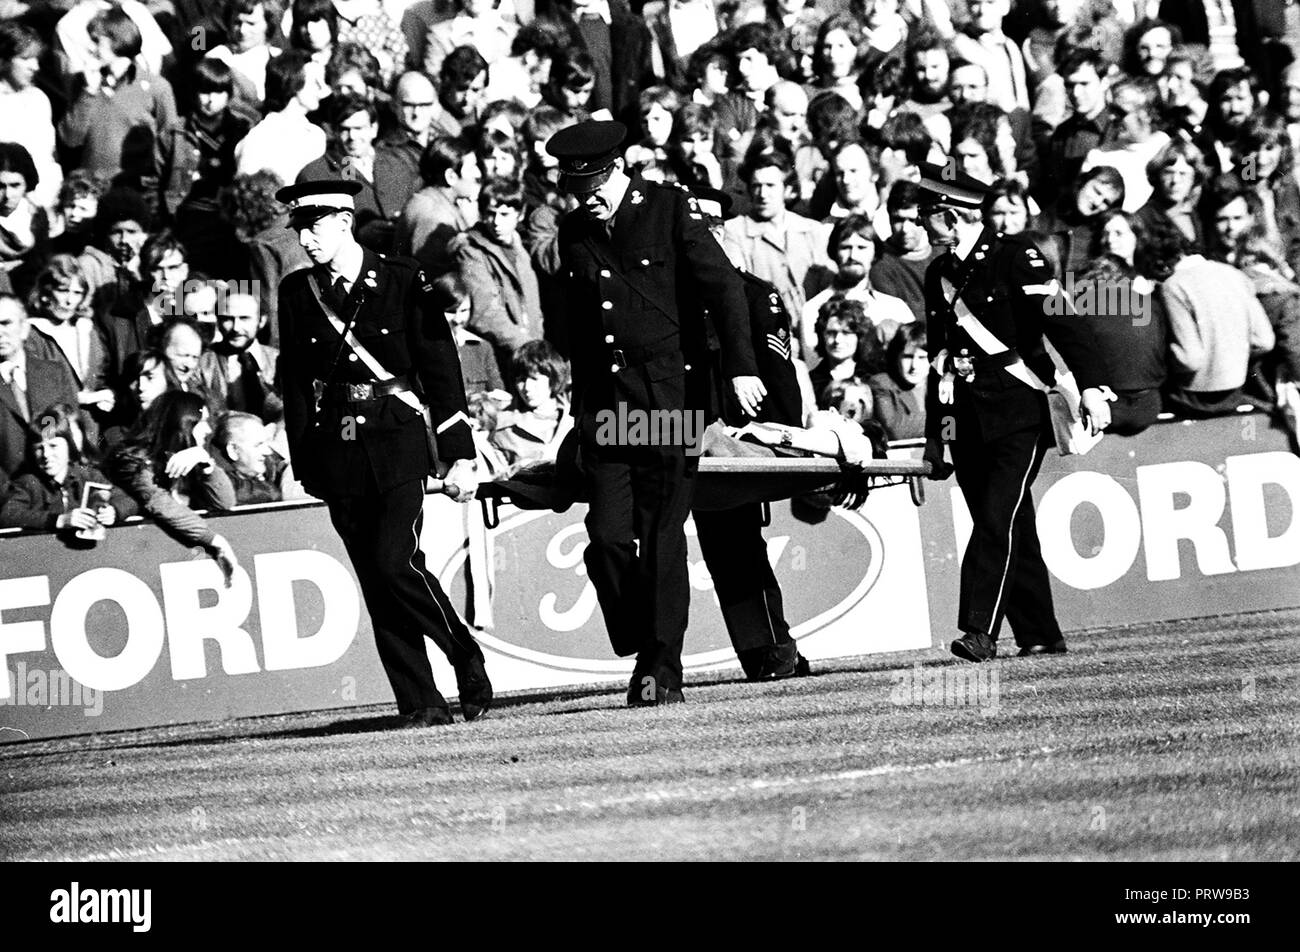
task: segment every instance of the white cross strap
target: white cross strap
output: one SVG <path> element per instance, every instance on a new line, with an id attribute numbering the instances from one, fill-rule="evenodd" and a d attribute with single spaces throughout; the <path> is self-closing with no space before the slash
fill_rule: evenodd
<path id="1" fill-rule="evenodd" d="M 355 336 L 349 326 L 345 325 L 331 306 L 324 300 L 315 274 L 308 274 L 309 285 L 315 299 L 331 325 L 357 357 L 380 382 L 393 379 L 394 375 L 384 368 L 362 343 Z M 418 412 L 424 413 L 425 409 L 413 391 L 406 390 L 392 394 Z"/>

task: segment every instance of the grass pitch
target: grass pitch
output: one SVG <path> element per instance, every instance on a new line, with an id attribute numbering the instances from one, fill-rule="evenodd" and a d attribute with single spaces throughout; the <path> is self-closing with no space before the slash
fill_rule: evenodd
<path id="1" fill-rule="evenodd" d="M 386 731 L 393 719 L 376 710 L 255 719 L 0 747 L 0 860 L 759 859 L 1041 859 L 1294 860 L 1300 857 L 1300 611 L 1215 619 L 1071 636 L 1069 655 L 966 666 L 939 649 L 818 663 L 811 678 L 758 686 L 728 676 L 687 686 L 687 704 L 659 710 L 626 710 L 618 688 L 555 692 L 539 698 L 504 699 L 483 722 L 414 731 Z"/>

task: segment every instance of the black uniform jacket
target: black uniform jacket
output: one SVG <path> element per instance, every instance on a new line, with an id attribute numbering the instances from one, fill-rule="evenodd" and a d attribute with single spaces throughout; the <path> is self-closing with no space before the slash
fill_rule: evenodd
<path id="1" fill-rule="evenodd" d="M 780 295 L 772 284 L 742 269 L 737 269 L 743 282 L 749 320 L 749 333 L 759 375 L 767 391 L 756 419 L 760 421 L 795 426 L 803 425 L 802 397 L 792 355 L 792 323 Z M 719 365 L 716 333 L 710 320 L 711 367 L 715 375 L 711 389 L 714 403 L 709 416 L 723 418 L 729 425 L 742 425 L 750 419 L 741 410 Z"/>
<path id="2" fill-rule="evenodd" d="M 376 378 L 331 325 L 315 299 L 307 279 L 314 269 L 323 295 L 346 325 L 355 311 L 352 333 L 390 374 L 407 377 L 421 402 L 428 405 L 441 460 L 472 459 L 474 454 L 459 363 L 453 338 L 441 309 L 430 298 L 430 286 L 417 261 L 405 258 L 385 258 L 366 250 L 357 282 L 345 301 L 338 300 L 329 287 L 328 273 L 322 268 L 301 270 L 284 277 L 279 290 L 281 353 L 279 364 L 287 433 L 294 471 L 309 493 L 325 499 L 366 492 L 370 473 L 380 491 L 433 472 L 423 415 L 394 394 L 354 404 L 340 400 L 332 384 L 373 382 Z M 326 384 L 318 401 L 318 381 Z"/>
<path id="3" fill-rule="evenodd" d="M 702 307 L 712 313 L 721 347 L 723 373 L 728 377 L 757 375 L 742 280 L 709 232 L 693 197 L 681 188 L 647 182 L 635 174 L 616 215 L 612 241 L 602 222 L 594 221 L 579 209 L 561 221 L 559 240 L 574 380 L 574 415 L 585 432 L 597 412 L 625 403 L 629 409 L 707 410 L 708 398 L 705 386 L 687 386 L 687 364 L 703 375 L 708 346 Z"/>
<path id="4" fill-rule="evenodd" d="M 938 373 L 931 371 L 927 408 L 927 430 L 932 439 L 941 436 L 945 417 L 956 417 L 958 438 L 987 442 L 1031 426 L 1047 426 L 1046 401 L 1038 391 L 1012 376 L 1004 367 L 982 362 L 985 352 L 957 325 L 955 314 L 940 283 L 946 277 L 977 319 L 1002 343 L 1016 352 L 1043 382 L 1050 386 L 1055 379 L 1055 364 L 1044 348 L 1044 332 L 1074 374 L 1080 390 L 1103 385 L 1104 366 L 1087 322 L 1069 314 L 1050 263 L 1030 239 L 984 230 L 964 262 L 949 253 L 934 260 L 926 271 L 926 299 L 929 353 L 936 356 L 946 350 L 949 360 L 964 353 L 976 359 L 975 376 L 970 382 L 957 378 L 953 405 L 939 404 L 937 394 Z"/>

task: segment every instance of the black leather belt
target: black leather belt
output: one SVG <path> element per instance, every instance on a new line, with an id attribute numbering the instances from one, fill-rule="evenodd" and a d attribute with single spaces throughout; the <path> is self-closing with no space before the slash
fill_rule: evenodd
<path id="1" fill-rule="evenodd" d="M 335 383 L 328 385 L 326 392 L 333 403 L 357 403 L 377 399 L 381 397 L 412 390 L 407 376 L 398 376 L 389 380 L 360 383 Z"/>
<path id="2" fill-rule="evenodd" d="M 615 372 L 632 367 L 637 367 L 659 358 L 682 352 L 679 339 L 669 338 L 650 344 L 611 349 L 612 364 L 611 369 Z"/>
<path id="3" fill-rule="evenodd" d="M 1020 355 L 1013 349 L 1009 349 L 999 354 L 993 355 L 974 355 L 973 362 L 976 372 L 1009 366 L 1020 360 Z"/>

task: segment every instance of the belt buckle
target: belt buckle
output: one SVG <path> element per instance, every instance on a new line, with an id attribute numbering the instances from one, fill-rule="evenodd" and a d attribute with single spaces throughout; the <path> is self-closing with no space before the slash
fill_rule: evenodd
<path id="1" fill-rule="evenodd" d="M 618 370 L 626 369 L 628 365 L 624 352 L 620 349 L 614 349 L 612 352 L 613 361 L 615 366 Z"/>
<path id="2" fill-rule="evenodd" d="M 373 396 L 373 384 L 369 383 L 346 383 L 349 401 L 362 401 L 371 399 Z"/>

